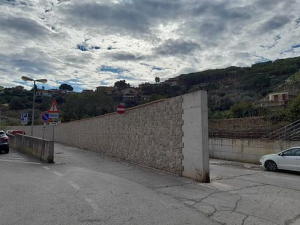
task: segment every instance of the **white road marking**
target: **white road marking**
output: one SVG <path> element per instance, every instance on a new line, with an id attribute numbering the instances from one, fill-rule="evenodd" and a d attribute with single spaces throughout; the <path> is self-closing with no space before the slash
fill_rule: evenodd
<path id="1" fill-rule="evenodd" d="M 43 166 L 44 169 L 49 170 L 51 169 L 49 167 Z"/>
<path id="2" fill-rule="evenodd" d="M 78 185 L 71 181 L 67 182 L 77 190 L 81 189 L 80 188 L 79 185 Z"/>
<path id="3" fill-rule="evenodd" d="M 8 162 L 19 163 L 31 164 L 40 165 L 41 163 L 27 162 L 16 160 L 4 160 L 0 159 L 0 161 Z"/>
<path id="4" fill-rule="evenodd" d="M 97 211 L 99 211 L 99 208 L 97 204 L 96 204 L 94 200 L 88 198 L 84 199 L 90 204 L 94 211 L 95 214 Z"/>
<path id="5" fill-rule="evenodd" d="M 63 177 L 61 176 L 65 176 L 64 175 L 58 172 L 54 171 L 51 171 L 58 176 Z"/>

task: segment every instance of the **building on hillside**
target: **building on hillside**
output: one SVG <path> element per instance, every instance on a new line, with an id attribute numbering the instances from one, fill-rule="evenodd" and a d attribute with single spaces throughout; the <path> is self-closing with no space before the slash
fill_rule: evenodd
<path id="1" fill-rule="evenodd" d="M 22 86 L 17 86 L 13 88 L 13 91 L 23 92 L 24 91 L 24 87 Z"/>
<path id="2" fill-rule="evenodd" d="M 49 93 L 51 93 L 53 95 L 58 95 L 62 93 L 61 90 L 57 89 L 49 89 Z"/>
<path id="3" fill-rule="evenodd" d="M 98 86 L 97 88 L 96 86 L 96 91 L 102 91 L 108 94 L 112 94 L 112 92 L 116 89 L 114 87 L 102 86 Z"/>
<path id="4" fill-rule="evenodd" d="M 283 92 L 281 93 L 272 93 L 267 96 L 267 97 L 262 100 L 261 100 L 259 105 L 263 107 L 281 107 L 283 108 L 287 106 L 289 102 L 295 98 L 296 96 L 288 92 Z"/>
<path id="5" fill-rule="evenodd" d="M 174 86 L 179 85 L 179 78 L 177 77 L 175 78 L 171 78 L 163 82 L 164 83 L 171 85 L 169 86 Z"/>
<path id="6" fill-rule="evenodd" d="M 4 94 L 4 87 L 2 86 L 0 86 L 0 94 Z"/>
<path id="7" fill-rule="evenodd" d="M 95 92 L 92 90 L 82 90 L 82 93 L 87 94 L 91 94 Z"/>
<path id="8" fill-rule="evenodd" d="M 137 96 L 138 94 L 138 90 L 134 88 L 127 88 L 121 91 L 123 96 L 123 100 L 126 101 L 134 100 Z"/>
<path id="9" fill-rule="evenodd" d="M 36 91 L 36 95 L 35 93 L 37 100 L 38 98 L 47 97 L 52 97 L 52 94 L 47 90 L 40 90 Z"/>
<path id="10" fill-rule="evenodd" d="M 64 94 L 67 95 L 71 95 L 75 93 L 73 91 L 65 90 Z"/>
<path id="11" fill-rule="evenodd" d="M 8 93 L 12 93 L 13 89 L 14 88 L 4 88 L 4 92 Z"/>

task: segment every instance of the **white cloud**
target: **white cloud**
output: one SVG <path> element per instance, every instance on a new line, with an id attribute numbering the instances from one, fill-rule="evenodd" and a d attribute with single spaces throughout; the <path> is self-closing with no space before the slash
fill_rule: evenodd
<path id="1" fill-rule="evenodd" d="M 257 0 L 253 1 L 217 0 L 100 0 L 32 0 L 28 1 L 14 0 L 0 0 L 0 77 L 2 86 L 15 86 L 20 84 L 20 77 L 24 75 L 36 78 L 48 78 L 47 88 L 56 88 L 62 83 L 67 82 L 79 89 L 93 89 L 100 84 L 113 85 L 118 79 L 126 79 L 130 83 L 134 85 L 144 82 L 154 82 L 154 78 L 158 76 L 164 79 L 185 73 L 194 72 L 210 68 L 221 68 L 229 65 L 240 66 L 249 66 L 261 58 L 272 59 L 300 56 L 299 49 L 291 46 L 299 44 L 300 22 L 300 7 L 299 0 L 282 1 L 278 0 Z M 98 70 L 103 66 L 120 69 L 118 73 Z"/>

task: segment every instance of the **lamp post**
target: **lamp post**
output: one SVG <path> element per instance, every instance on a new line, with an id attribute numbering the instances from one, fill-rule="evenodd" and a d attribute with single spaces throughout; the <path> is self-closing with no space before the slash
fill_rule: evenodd
<path id="1" fill-rule="evenodd" d="M 31 136 L 33 136 L 33 132 L 34 120 L 34 114 L 35 98 L 35 82 L 37 82 L 46 83 L 47 81 L 47 79 L 39 79 L 35 80 L 29 77 L 23 76 L 20 78 L 24 81 L 32 81 L 34 82 L 33 93 L 33 99 L 32 114 L 31 129 Z"/>

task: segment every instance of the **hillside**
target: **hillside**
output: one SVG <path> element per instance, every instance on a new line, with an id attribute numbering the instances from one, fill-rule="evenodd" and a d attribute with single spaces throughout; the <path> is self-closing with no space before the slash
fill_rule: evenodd
<path id="1" fill-rule="evenodd" d="M 139 88 L 130 88 L 130 86 L 125 80 L 116 82 L 114 87 L 110 87 L 110 92 L 100 90 L 90 93 L 74 93 L 67 95 L 61 93 L 50 97 L 44 97 L 36 101 L 37 116 L 43 111 L 47 110 L 53 98 L 58 102 L 61 113 L 61 117 L 63 122 L 101 115 L 115 111 L 116 105 L 121 102 L 125 103 L 126 107 L 130 107 L 162 98 L 174 97 L 183 94 L 198 90 L 208 90 L 209 119 L 221 119 L 251 117 L 259 116 L 271 121 L 275 124 L 280 121 L 285 120 L 284 107 L 280 108 L 261 107 L 260 102 L 267 97 L 269 93 L 280 92 L 288 92 L 295 96 L 299 93 L 300 73 L 300 57 L 295 58 L 281 59 L 271 62 L 264 62 L 255 64 L 250 67 L 230 67 L 223 69 L 217 69 L 188 74 L 184 74 L 172 79 L 176 83 L 164 82 L 153 84 L 147 83 L 141 84 Z M 24 111 L 31 112 L 32 104 L 32 91 L 23 90 L 18 87 L 11 89 L 4 89 L 0 94 L 0 109 L 4 118 L 2 118 L 3 124 L 16 125 L 18 124 L 20 112 Z M 39 123 L 38 117 L 35 117 L 36 123 Z M 135 96 L 132 98 L 125 98 L 132 95 Z M 273 130 L 269 126 L 268 130 Z"/>
<path id="2" fill-rule="evenodd" d="M 300 76 L 299 72 L 300 68 L 300 57 L 295 58 L 282 59 L 271 62 L 264 62 L 256 64 L 250 67 L 230 67 L 223 69 L 209 70 L 201 72 L 186 74 L 179 76 L 180 82 L 182 84 L 186 87 L 187 91 L 191 91 L 201 89 L 207 90 L 209 94 L 209 99 L 210 117 L 215 118 L 242 117 L 263 115 L 264 116 L 270 113 L 267 109 L 253 109 L 258 105 L 259 101 L 266 97 L 269 93 L 289 91 L 292 94 L 297 95 L 299 91 L 299 81 Z M 225 113 L 225 112 L 238 105 L 244 104 L 244 107 L 250 110 L 243 115 L 230 115 Z"/>

